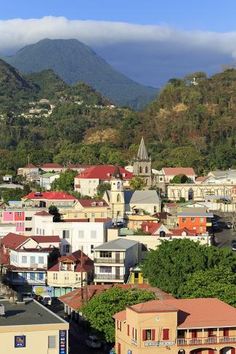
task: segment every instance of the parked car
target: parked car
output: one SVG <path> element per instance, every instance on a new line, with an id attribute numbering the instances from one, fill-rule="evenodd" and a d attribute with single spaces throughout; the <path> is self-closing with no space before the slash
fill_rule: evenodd
<path id="1" fill-rule="evenodd" d="M 87 346 L 91 348 L 97 349 L 101 348 L 102 344 L 98 337 L 95 335 L 89 335 L 88 339 L 86 339 L 86 342 L 85 340 Z"/>
<path id="2" fill-rule="evenodd" d="M 226 228 L 231 229 L 233 225 L 232 222 L 228 221 L 227 223 L 226 221 Z"/>
<path id="3" fill-rule="evenodd" d="M 231 249 L 234 251 L 236 251 L 236 240 L 232 240 L 231 245 Z"/>

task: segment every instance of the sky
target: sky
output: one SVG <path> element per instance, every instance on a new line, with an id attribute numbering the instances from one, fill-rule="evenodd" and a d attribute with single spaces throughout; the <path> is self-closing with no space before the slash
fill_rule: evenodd
<path id="1" fill-rule="evenodd" d="M 72 0 L 0 0 L 0 55 L 12 54 L 23 46 L 34 43 L 43 38 L 75 38 L 89 45 L 100 55 L 118 70 L 137 81 L 149 85 L 158 87 L 166 82 L 170 77 L 180 77 L 194 71 L 205 71 L 210 74 L 220 71 L 223 64 L 234 64 L 236 57 L 236 0 L 230 0 Z"/>

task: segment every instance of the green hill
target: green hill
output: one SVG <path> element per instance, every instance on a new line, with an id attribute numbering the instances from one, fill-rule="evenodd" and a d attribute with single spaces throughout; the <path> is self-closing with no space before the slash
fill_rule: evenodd
<path id="1" fill-rule="evenodd" d="M 65 40 L 54 40 L 44 39 L 35 44 L 24 47 L 13 56 L 4 58 L 9 63 L 23 73 L 31 73 L 51 69 L 63 80 L 69 84 L 74 84 L 81 81 L 89 85 L 116 104 L 122 106 L 129 106 L 138 109 L 142 108 L 156 96 L 158 90 L 153 88 L 142 85 L 137 83 L 115 70 L 110 65 L 87 46 L 75 39 Z"/>

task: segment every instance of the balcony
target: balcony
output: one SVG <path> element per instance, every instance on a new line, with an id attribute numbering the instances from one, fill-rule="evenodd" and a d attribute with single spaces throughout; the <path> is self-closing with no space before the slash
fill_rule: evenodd
<path id="1" fill-rule="evenodd" d="M 122 280 L 123 282 L 124 278 L 124 275 L 119 275 L 111 274 L 107 273 L 109 274 L 95 274 L 94 278 L 95 282 L 97 280 Z"/>
<path id="2" fill-rule="evenodd" d="M 180 346 L 186 346 L 211 344 L 230 343 L 236 342 L 236 337 L 220 337 L 215 336 L 211 337 L 195 338 L 188 339 L 182 338 L 178 338 L 177 341 L 177 345 Z"/>
<path id="3" fill-rule="evenodd" d="M 94 259 L 94 263 L 110 264 L 124 264 L 125 260 L 126 259 L 120 259 L 110 258 L 106 257 L 108 258 L 96 258 Z"/>

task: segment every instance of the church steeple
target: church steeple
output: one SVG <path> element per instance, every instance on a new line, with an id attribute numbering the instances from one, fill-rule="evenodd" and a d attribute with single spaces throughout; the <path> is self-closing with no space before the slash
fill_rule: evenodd
<path id="1" fill-rule="evenodd" d="M 146 147 L 144 142 L 144 138 L 142 137 L 139 147 L 137 155 L 137 159 L 140 161 L 148 161 L 149 159 L 149 158 Z"/>

